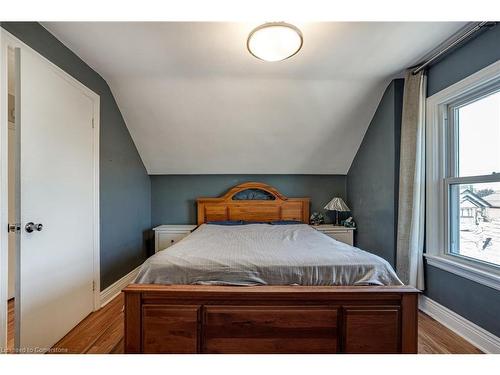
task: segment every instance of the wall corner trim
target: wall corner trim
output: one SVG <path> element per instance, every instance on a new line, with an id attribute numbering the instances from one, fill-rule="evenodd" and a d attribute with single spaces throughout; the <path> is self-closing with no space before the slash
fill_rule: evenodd
<path id="1" fill-rule="evenodd" d="M 419 301 L 419 307 L 422 311 L 475 346 L 485 353 L 494 354 L 500 354 L 500 338 L 496 336 L 475 324 L 433 300 L 421 294 Z"/>
<path id="2" fill-rule="evenodd" d="M 100 306 L 97 308 L 101 308 L 103 307 L 121 293 L 122 289 L 132 282 L 138 274 L 142 264 L 112 284 L 102 291 L 100 293 Z"/>

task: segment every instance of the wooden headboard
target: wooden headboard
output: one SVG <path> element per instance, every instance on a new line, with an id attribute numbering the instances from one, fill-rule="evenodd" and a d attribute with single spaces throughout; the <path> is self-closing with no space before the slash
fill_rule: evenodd
<path id="1" fill-rule="evenodd" d="M 249 182 L 235 186 L 222 196 L 217 198 L 197 198 L 197 218 L 198 225 L 212 221 L 237 220 L 241 220 L 257 222 L 267 222 L 277 220 L 297 220 L 307 224 L 309 221 L 309 212 L 310 198 L 287 198 L 274 188 L 266 184 L 254 182 Z M 248 190 L 254 190 L 261 191 L 267 194 L 271 199 L 265 200 L 258 200 L 254 199 L 246 200 L 235 200 L 234 197 L 240 193 Z"/>

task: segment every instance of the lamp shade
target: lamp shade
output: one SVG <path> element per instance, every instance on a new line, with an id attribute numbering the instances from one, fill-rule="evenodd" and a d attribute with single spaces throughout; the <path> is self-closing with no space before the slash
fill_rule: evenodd
<path id="1" fill-rule="evenodd" d="M 345 212 L 350 211 L 349 207 L 346 204 L 340 197 L 335 197 L 323 208 L 327 210 L 334 211 Z"/>

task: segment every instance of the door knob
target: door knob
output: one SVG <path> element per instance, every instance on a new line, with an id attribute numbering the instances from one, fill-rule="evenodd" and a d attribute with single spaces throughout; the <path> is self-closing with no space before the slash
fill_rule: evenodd
<path id="1" fill-rule="evenodd" d="M 30 222 L 26 224 L 25 227 L 26 232 L 31 233 L 36 230 L 37 231 L 42 231 L 43 227 L 43 224 L 39 223 L 40 224 L 36 224 L 32 222 Z"/>

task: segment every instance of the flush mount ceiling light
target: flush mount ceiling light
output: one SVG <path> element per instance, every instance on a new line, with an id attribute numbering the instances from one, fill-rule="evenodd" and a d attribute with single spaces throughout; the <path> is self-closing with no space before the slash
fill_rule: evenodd
<path id="1" fill-rule="evenodd" d="M 274 22 L 261 25 L 254 29 L 249 35 L 247 42 L 247 48 L 252 55 L 262 60 L 271 62 L 284 60 L 296 54 L 301 48 L 303 44 L 303 39 L 301 31 L 293 25 L 282 22 Z"/>

